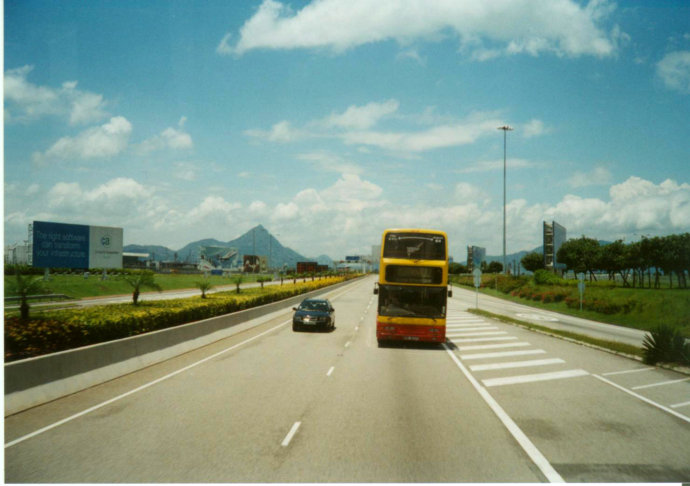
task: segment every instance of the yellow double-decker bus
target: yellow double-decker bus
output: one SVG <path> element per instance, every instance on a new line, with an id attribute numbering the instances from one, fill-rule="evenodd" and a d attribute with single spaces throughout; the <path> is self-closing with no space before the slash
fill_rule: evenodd
<path id="1" fill-rule="evenodd" d="M 448 289 L 448 253 L 447 236 L 445 232 L 425 229 L 388 229 L 383 232 L 379 270 L 379 280 L 374 292 L 378 294 L 378 307 L 376 333 L 379 345 L 386 341 L 401 340 L 443 343 L 445 339 L 447 297 L 451 295 Z"/>

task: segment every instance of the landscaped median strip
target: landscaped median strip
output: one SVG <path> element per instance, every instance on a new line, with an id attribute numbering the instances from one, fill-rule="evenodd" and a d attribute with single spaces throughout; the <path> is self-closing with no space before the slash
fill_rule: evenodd
<path id="1" fill-rule="evenodd" d="M 126 304 L 115 304 L 75 309 L 45 312 L 26 322 L 16 317 L 5 317 L 5 362 L 27 358 L 133 336 L 222 315 L 278 301 L 347 280 L 339 276 L 316 281 L 245 290 L 240 295 L 233 292 L 217 293 L 206 299 L 198 297 L 160 301 L 147 301 L 138 305 Z"/>

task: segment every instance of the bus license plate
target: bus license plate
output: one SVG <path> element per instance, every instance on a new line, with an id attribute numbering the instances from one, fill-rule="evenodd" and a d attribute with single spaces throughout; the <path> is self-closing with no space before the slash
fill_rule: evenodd
<path id="1" fill-rule="evenodd" d="M 419 337 L 415 336 L 406 336 L 405 335 L 404 340 L 411 341 L 419 341 Z"/>

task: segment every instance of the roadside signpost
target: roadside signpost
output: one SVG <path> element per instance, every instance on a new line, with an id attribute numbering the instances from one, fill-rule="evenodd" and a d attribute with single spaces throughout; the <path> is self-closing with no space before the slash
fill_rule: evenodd
<path id="1" fill-rule="evenodd" d="M 478 290 L 481 284 L 481 277 L 482 273 L 480 269 L 476 267 L 473 271 L 473 274 L 475 290 L 476 294 L 475 295 L 475 306 L 478 310 Z"/>
<path id="2" fill-rule="evenodd" d="M 583 298 L 585 287 L 585 274 L 581 272 L 577 274 L 578 280 L 578 286 L 580 302 L 580 311 L 582 311 L 583 303 Z"/>

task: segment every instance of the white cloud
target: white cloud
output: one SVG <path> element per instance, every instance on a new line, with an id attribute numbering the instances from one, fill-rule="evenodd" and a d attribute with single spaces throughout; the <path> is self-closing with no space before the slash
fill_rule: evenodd
<path id="1" fill-rule="evenodd" d="M 76 89 L 77 81 L 64 82 L 59 89 L 35 85 L 27 80 L 28 75 L 33 71 L 33 66 L 26 66 L 6 71 L 4 77 L 5 119 L 12 121 L 29 121 L 46 116 L 62 116 L 67 117 L 72 125 L 84 124 L 97 122 L 108 116 L 105 110 L 106 103 L 101 95 Z"/>
<path id="2" fill-rule="evenodd" d="M 480 202 L 487 202 L 489 198 L 485 192 L 478 188 L 468 183 L 464 182 L 456 183 L 455 190 L 455 195 L 457 200 L 465 201 Z"/>
<path id="3" fill-rule="evenodd" d="M 690 94 L 690 51 L 677 51 L 666 54 L 662 60 L 657 65 L 657 74 L 668 88 L 686 94 Z"/>
<path id="4" fill-rule="evenodd" d="M 157 212 L 155 206 L 161 202 L 154 195 L 154 191 L 129 178 L 119 177 L 106 182 L 92 189 L 86 188 L 76 182 L 61 182 L 56 184 L 45 194 L 45 198 L 37 202 L 47 211 L 44 216 L 48 220 L 110 226 L 138 226 L 138 222 Z M 148 219 L 145 224 L 149 224 Z"/>
<path id="5" fill-rule="evenodd" d="M 345 112 L 309 122 L 303 129 L 293 127 L 291 123 L 285 120 L 275 124 L 269 131 L 254 129 L 245 131 L 246 135 L 268 141 L 284 143 L 294 142 L 310 138 L 337 138 L 349 145 L 356 145 L 365 150 L 369 147 L 375 147 L 389 151 L 403 153 L 414 153 L 448 147 L 470 144 L 482 137 L 496 134 L 496 128 L 503 123 L 496 112 L 474 112 L 460 121 L 434 115 L 432 108 L 428 108 L 420 115 L 398 115 L 399 101 L 389 100 L 382 103 L 374 102 L 361 106 L 351 105 Z M 385 118 L 394 114 L 399 119 L 407 122 L 412 121 L 417 126 L 415 130 L 382 131 L 373 128 Z M 419 129 L 418 125 L 434 125 Z"/>
<path id="6" fill-rule="evenodd" d="M 611 181 L 612 175 L 610 171 L 603 167 L 595 167 L 591 172 L 584 172 L 576 171 L 568 180 L 568 184 L 574 188 L 598 185 L 608 185 Z"/>
<path id="7" fill-rule="evenodd" d="M 138 147 L 139 153 L 145 154 L 154 151 L 167 149 L 176 150 L 190 150 L 193 146 L 193 142 L 191 136 L 182 129 L 186 121 L 186 117 L 182 117 L 178 123 L 178 128 L 170 127 L 164 129 L 161 133 L 142 142 Z"/>
<path id="8" fill-rule="evenodd" d="M 354 105 L 347 108 L 345 112 L 341 114 L 333 114 L 325 120 L 325 125 L 342 128 L 349 130 L 366 130 L 378 123 L 380 119 L 397 111 L 399 107 L 399 101 L 392 99 L 382 103 L 372 102 L 362 106 L 358 106 Z"/>
<path id="9" fill-rule="evenodd" d="M 182 162 L 174 163 L 174 169 L 173 173 L 175 177 L 181 180 L 188 181 L 193 181 L 197 179 L 198 175 L 200 169 L 196 165 L 189 163 Z"/>
<path id="10" fill-rule="evenodd" d="M 519 133 L 526 138 L 530 138 L 542 135 L 549 133 L 550 130 L 547 128 L 542 120 L 534 119 L 520 127 Z"/>
<path id="11" fill-rule="evenodd" d="M 124 151 L 127 147 L 132 128 L 131 124 L 126 118 L 120 116 L 111 118 L 109 122 L 101 126 L 88 129 L 73 137 L 62 137 L 44 153 L 33 153 L 34 160 L 40 162 L 50 159 L 88 159 L 112 157 Z"/>
<path id="12" fill-rule="evenodd" d="M 332 172 L 352 174 L 360 174 L 364 171 L 361 167 L 351 162 L 349 162 L 337 155 L 327 152 L 312 152 L 298 155 L 297 158 L 312 164 L 320 170 Z"/>
<path id="13" fill-rule="evenodd" d="M 496 128 L 501 123 L 500 119 L 494 117 L 495 113 L 476 113 L 457 123 L 439 125 L 419 131 L 395 132 L 371 131 L 359 131 L 345 132 L 341 136 L 344 141 L 349 144 L 372 146 L 392 151 L 411 152 L 421 152 L 441 148 L 471 144 L 481 137 L 495 134 Z"/>
<path id="14" fill-rule="evenodd" d="M 621 238 L 627 235 L 644 233 L 661 234 L 690 231 L 690 183 L 679 184 L 672 180 L 667 180 L 659 184 L 633 176 L 622 183 L 614 185 L 609 190 L 610 201 L 604 201 L 597 199 L 585 199 L 570 195 L 550 210 L 555 220 L 575 230 L 575 234 L 584 233 L 595 237 L 611 239 Z"/>
<path id="15" fill-rule="evenodd" d="M 486 161 L 480 161 L 463 168 L 455 170 L 458 173 L 469 173 L 488 172 L 502 170 L 504 162 L 501 158 L 500 160 Z M 539 166 L 540 164 L 523 159 L 515 158 L 506 158 L 506 168 L 511 170 L 520 169 L 534 168 Z"/>
<path id="16" fill-rule="evenodd" d="M 540 0 L 501 2 L 486 2 L 482 0 L 455 2 L 430 2 L 426 0 L 354 0 L 347 2 L 336 0 L 314 1 L 295 13 L 286 5 L 274 0 L 265 0 L 256 12 L 240 29 L 239 38 L 234 46 L 229 45 L 231 34 L 225 35 L 217 49 L 217 53 L 241 55 L 252 49 L 326 48 L 337 53 L 366 44 L 394 40 L 405 47 L 418 40 L 436 40 L 451 31 L 459 38 L 463 51 L 482 52 L 484 58 L 494 57 L 492 53 L 504 55 L 524 53 L 533 55 L 548 51 L 560 56 L 594 55 L 600 57 L 615 54 L 618 40 L 624 36 L 615 25 L 608 35 L 601 26 L 616 5 L 606 0 L 591 1 L 585 9 L 572 0 Z"/>
<path id="17" fill-rule="evenodd" d="M 246 130 L 244 133 L 249 136 L 273 142 L 279 142 L 284 143 L 293 142 L 304 137 L 306 135 L 301 131 L 293 128 L 289 121 L 282 121 L 274 124 L 270 131 L 254 130 Z"/>
<path id="18" fill-rule="evenodd" d="M 207 196 L 198 206 L 192 209 L 189 213 L 188 219 L 193 220 L 202 220 L 207 218 L 210 216 L 220 216 L 220 220 L 228 220 L 228 219 L 232 212 L 242 207 L 240 203 L 231 203 L 219 196 Z"/>

